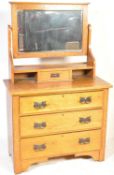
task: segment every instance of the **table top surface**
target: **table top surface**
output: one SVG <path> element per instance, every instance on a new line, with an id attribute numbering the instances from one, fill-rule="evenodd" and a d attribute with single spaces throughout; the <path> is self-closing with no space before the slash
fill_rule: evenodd
<path id="1" fill-rule="evenodd" d="M 11 80 L 4 80 L 5 85 L 8 91 L 11 95 L 31 95 L 38 94 L 59 93 L 63 93 L 80 92 L 85 90 L 85 91 L 105 89 L 111 88 L 112 86 L 111 84 L 105 81 L 98 77 L 94 77 L 96 78 L 80 78 L 74 81 L 70 82 L 50 82 L 46 83 L 24 82 L 12 84 Z"/>

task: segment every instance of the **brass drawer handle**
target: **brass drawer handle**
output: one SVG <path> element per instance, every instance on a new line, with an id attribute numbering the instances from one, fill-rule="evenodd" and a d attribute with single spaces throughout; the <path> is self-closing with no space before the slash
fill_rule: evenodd
<path id="1" fill-rule="evenodd" d="M 90 138 L 89 137 L 87 138 L 80 138 L 79 140 L 79 144 L 83 145 L 84 144 L 90 144 Z"/>
<path id="2" fill-rule="evenodd" d="M 34 123 L 34 128 L 37 129 L 43 129 L 47 126 L 46 123 L 47 122 L 44 122 L 40 123 Z"/>
<path id="3" fill-rule="evenodd" d="M 46 108 L 45 107 L 47 106 L 46 101 L 41 101 L 43 102 L 34 102 L 33 108 L 34 107 L 36 109 Z"/>
<path id="4" fill-rule="evenodd" d="M 80 103 L 83 104 L 88 104 L 92 102 L 92 101 L 91 97 L 80 97 Z"/>
<path id="5" fill-rule="evenodd" d="M 88 104 L 92 102 L 92 101 L 91 97 L 87 97 L 86 100 L 86 104 Z"/>
<path id="6" fill-rule="evenodd" d="M 33 147 L 34 151 L 44 151 L 46 149 L 46 145 L 44 144 L 37 144 L 33 145 Z"/>
<path id="7" fill-rule="evenodd" d="M 83 124 L 87 124 L 91 122 L 91 117 L 90 116 L 85 118 L 84 117 L 80 117 L 79 120 L 79 122 Z"/>
<path id="8" fill-rule="evenodd" d="M 52 78 L 56 78 L 60 77 L 60 74 L 58 73 L 54 73 L 50 74 L 51 79 Z"/>

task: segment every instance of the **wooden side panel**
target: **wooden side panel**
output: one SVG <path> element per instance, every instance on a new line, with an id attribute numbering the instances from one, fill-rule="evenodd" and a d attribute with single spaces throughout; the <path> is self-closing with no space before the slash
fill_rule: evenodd
<path id="1" fill-rule="evenodd" d="M 22 170 L 21 164 L 20 149 L 20 142 L 19 127 L 19 97 L 17 96 L 13 96 L 12 100 L 14 101 L 12 101 L 13 105 L 13 110 L 12 108 L 13 114 L 13 156 L 14 166 L 14 170 L 16 173 L 20 173 Z"/>
<path id="2" fill-rule="evenodd" d="M 8 149 L 9 155 L 13 157 L 13 140 L 12 127 L 13 127 L 12 124 L 13 124 L 12 121 L 12 98 L 7 92 L 7 117 L 8 131 Z"/>
<path id="3" fill-rule="evenodd" d="M 106 135 L 106 131 L 107 117 L 107 112 L 108 98 L 108 89 L 105 89 L 104 92 L 104 97 L 103 95 L 104 98 L 103 103 L 104 101 L 103 106 L 103 115 L 102 124 L 102 128 L 101 132 L 102 130 L 101 139 L 101 145 L 100 152 L 100 156 L 99 160 L 103 161 L 105 157 L 105 149 Z"/>

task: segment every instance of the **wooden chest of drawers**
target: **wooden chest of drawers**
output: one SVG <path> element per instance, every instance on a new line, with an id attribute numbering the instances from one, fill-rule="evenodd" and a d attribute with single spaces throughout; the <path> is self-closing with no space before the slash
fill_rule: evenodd
<path id="1" fill-rule="evenodd" d="M 13 156 L 15 174 L 21 172 L 25 170 L 32 164 L 48 160 L 50 158 L 64 156 L 74 155 L 74 157 L 83 156 L 90 156 L 97 160 L 104 160 L 105 142 L 106 118 L 107 108 L 108 89 L 112 86 L 99 78 L 95 78 L 94 80 L 90 79 L 82 80 L 81 79 L 76 82 L 66 82 L 42 84 L 17 84 L 13 85 L 10 81 L 4 81 L 8 89 L 8 94 L 9 98 L 8 105 L 8 109 L 10 109 L 8 117 L 9 125 L 9 153 Z"/>

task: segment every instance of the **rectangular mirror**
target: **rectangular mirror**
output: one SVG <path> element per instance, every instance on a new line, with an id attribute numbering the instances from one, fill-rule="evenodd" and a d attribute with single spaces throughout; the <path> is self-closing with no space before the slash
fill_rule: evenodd
<path id="1" fill-rule="evenodd" d="M 35 52 L 54 51 L 77 51 L 82 49 L 82 43 L 83 17 L 82 10 L 31 10 L 20 10 L 18 11 L 17 12 L 18 32 L 18 51 L 21 52 Z"/>

